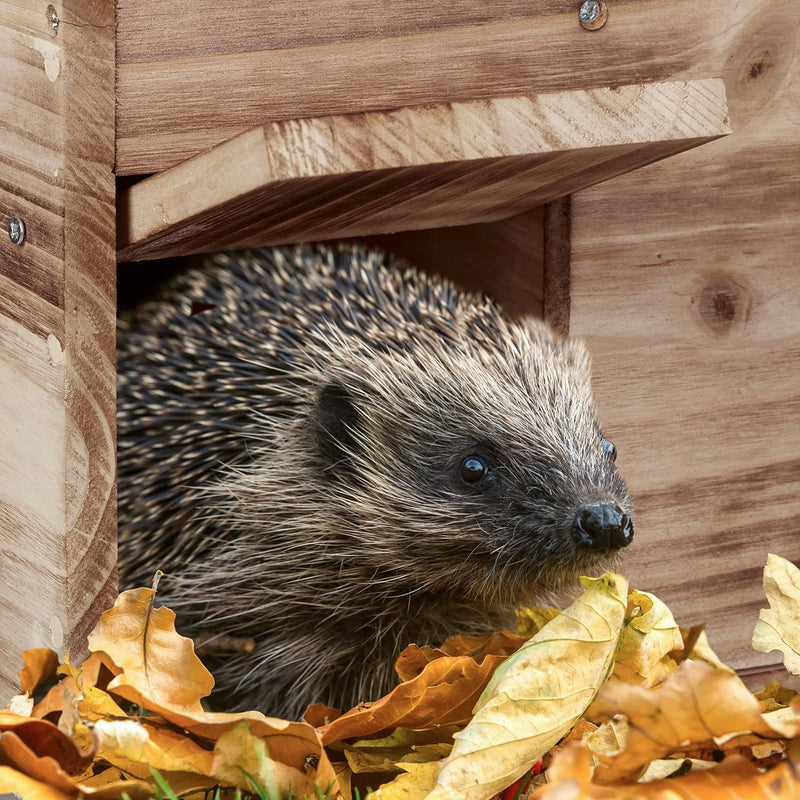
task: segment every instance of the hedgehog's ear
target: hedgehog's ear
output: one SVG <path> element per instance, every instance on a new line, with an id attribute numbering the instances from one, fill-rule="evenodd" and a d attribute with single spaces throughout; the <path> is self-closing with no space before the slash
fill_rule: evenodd
<path id="1" fill-rule="evenodd" d="M 318 447 L 326 469 L 339 469 L 352 467 L 352 456 L 358 447 L 356 433 L 362 423 L 361 416 L 351 393 L 340 383 L 333 381 L 324 386 L 320 391 L 317 399 L 315 411 Z"/>

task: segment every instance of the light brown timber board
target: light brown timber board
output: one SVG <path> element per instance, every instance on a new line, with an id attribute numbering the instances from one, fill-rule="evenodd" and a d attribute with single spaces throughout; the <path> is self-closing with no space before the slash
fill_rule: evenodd
<path id="1" fill-rule="evenodd" d="M 542 317 L 545 206 L 539 206 L 501 221 L 453 227 L 407 231 L 395 234 L 369 236 L 358 239 L 397 256 L 430 273 L 445 275 L 468 290 L 485 292 L 499 302 L 507 313 L 515 317 L 526 315 Z"/>
<path id="2" fill-rule="evenodd" d="M 119 260 L 135 260 L 232 247 L 264 245 L 459 225 L 500 219 L 729 132 L 723 85 L 718 79 L 698 81 L 649 84 L 423 107 L 273 123 L 253 129 L 185 163 L 131 186 L 120 198 L 118 234 Z"/>
<path id="3" fill-rule="evenodd" d="M 632 584 L 654 592 L 669 604 L 680 624 L 707 622 L 710 643 L 725 661 L 748 672 L 751 685 L 786 671 L 773 668 L 781 656 L 754 652 L 749 643 L 760 608 L 766 606 L 760 576 L 769 551 L 800 563 L 800 185 L 800 4 L 772 0 L 699 3 L 715 31 L 696 68 L 725 79 L 733 136 L 576 194 L 572 201 L 571 332 L 585 336 L 593 353 L 596 391 L 605 432 L 618 445 L 620 469 L 629 481 L 636 507 L 636 537 L 625 562 Z"/>
<path id="4" fill-rule="evenodd" d="M 59 26 L 56 36 L 49 35 L 45 3 L 14 0 L 5 4 L 0 26 L 0 54 L 5 68 L 0 100 L 0 441 L 0 682 L 0 706 L 16 690 L 22 648 L 52 646 L 62 657 L 68 647 L 79 661 L 86 647 L 86 636 L 102 610 L 112 603 L 116 587 L 116 562 L 114 298 L 114 3 L 65 0 L 58 5 Z M 12 245 L 6 231 L 11 216 L 24 218 L 27 234 L 23 245 Z"/>
<path id="5" fill-rule="evenodd" d="M 402 25 L 360 30 L 360 38 L 306 46 L 310 38 L 286 39 L 283 46 L 247 50 L 252 45 L 219 44 L 221 49 L 196 55 L 173 57 L 143 43 L 137 49 L 150 60 L 117 64 L 117 174 L 149 174 L 166 169 L 249 128 L 271 121 L 450 102 L 667 80 L 677 77 L 706 78 L 718 74 L 697 69 L 696 63 L 730 40 L 730 29 L 738 23 L 735 11 L 723 14 L 725 25 L 708 13 L 703 3 L 681 0 L 666 7 L 656 0 L 615 3 L 605 27 L 590 33 L 579 26 L 576 3 L 546 3 L 524 18 L 506 4 L 483 25 L 467 24 L 480 11 L 466 3 L 437 5 L 435 14 L 416 2 Z M 342 26 L 320 11 L 306 21 L 321 31 Z M 120 49 L 124 52 L 127 28 L 120 22 Z M 183 41 L 193 38 L 189 13 Z M 155 24 L 150 35 L 160 38 Z M 434 20 L 448 20 L 445 28 Z"/>

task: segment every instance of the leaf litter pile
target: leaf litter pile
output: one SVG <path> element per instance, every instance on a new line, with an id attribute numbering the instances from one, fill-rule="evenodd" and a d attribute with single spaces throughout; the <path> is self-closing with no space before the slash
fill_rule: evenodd
<path id="1" fill-rule="evenodd" d="M 714 654 L 701 627 L 679 629 L 667 607 L 653 595 L 629 589 L 625 577 L 608 573 L 597 579 L 582 579 L 586 591 L 565 611 L 532 608 L 518 613 L 518 634 L 498 633 L 488 637 L 452 637 L 440 648 L 409 646 L 396 662 L 400 683 L 389 695 L 344 713 L 313 705 L 302 722 L 279 720 L 257 712 L 225 713 L 206 711 L 203 702 L 214 682 L 195 654 L 192 642 L 175 632 L 173 611 L 154 606 L 154 589 L 124 591 L 88 638 L 91 655 L 80 665 L 59 662 L 54 652 L 42 649 L 24 652 L 20 693 L 0 715 L 0 791 L 43 800 L 67 798 L 232 797 L 422 800 L 669 798 L 800 798 L 800 695 L 774 682 L 755 695 Z M 770 555 L 763 577 L 770 608 L 762 611 L 753 636 L 753 646 L 760 651 L 782 650 L 787 670 L 800 675 L 800 571 L 789 561 Z"/>

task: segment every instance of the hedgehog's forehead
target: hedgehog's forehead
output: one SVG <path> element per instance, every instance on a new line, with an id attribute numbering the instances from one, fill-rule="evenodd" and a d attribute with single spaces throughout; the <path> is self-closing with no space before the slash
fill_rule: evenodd
<path id="1" fill-rule="evenodd" d="M 442 416 L 443 410 L 457 418 L 478 414 L 480 419 L 488 413 L 513 425 L 515 420 L 523 427 L 530 427 L 531 418 L 568 418 L 575 415 L 592 416 L 588 361 L 581 345 L 555 343 L 551 336 L 542 342 L 519 336 L 501 341 L 471 338 L 460 346 L 417 346 L 403 350 L 382 350 L 362 351 L 343 360 L 346 370 L 362 388 L 365 402 L 409 414 Z"/>

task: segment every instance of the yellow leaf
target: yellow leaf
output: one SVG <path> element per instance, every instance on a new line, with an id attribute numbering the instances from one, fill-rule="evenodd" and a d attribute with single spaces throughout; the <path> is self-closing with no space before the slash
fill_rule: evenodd
<path id="1" fill-rule="evenodd" d="M 89 639 L 90 650 L 106 653 L 121 672 L 108 685 L 108 690 L 144 707 L 197 736 L 215 741 L 246 720 L 253 736 L 267 739 L 271 758 L 301 772 L 310 757 L 317 765 L 314 773 L 321 786 L 335 785 L 335 775 L 314 729 L 306 723 L 268 718 L 259 712 L 217 713 L 204 711 L 200 700 L 213 689 L 213 679 L 194 653 L 192 642 L 174 631 L 175 613 L 165 607 L 153 608 L 154 589 L 136 589 L 123 592 L 110 610 L 104 613 Z"/>
<path id="2" fill-rule="evenodd" d="M 650 687 L 661 682 L 678 667 L 668 653 L 684 646 L 680 630 L 667 606 L 654 595 L 633 590 L 628 595 L 629 618 L 625 626 L 613 673 L 614 677 L 630 683 L 638 683 Z"/>
<path id="3" fill-rule="evenodd" d="M 688 659 L 693 660 L 702 660 L 716 668 L 733 674 L 734 670 L 725 664 L 721 660 L 713 650 L 708 641 L 704 624 L 680 629 L 684 647 L 671 653 L 672 657 L 679 663 Z"/>
<path id="4" fill-rule="evenodd" d="M 526 607 L 515 611 L 517 632 L 522 637 L 529 638 L 537 633 L 549 622 L 561 613 L 559 609 L 552 607 L 545 608 L 541 607 Z"/>
<path id="5" fill-rule="evenodd" d="M 161 771 L 185 771 L 208 775 L 212 764 L 212 754 L 185 735 L 162 726 L 158 728 L 144 720 L 125 719 L 116 721 L 98 720 L 93 727 L 93 734 L 102 758 L 109 763 L 139 778 L 149 778 L 149 765 Z"/>
<path id="6" fill-rule="evenodd" d="M 758 701 L 735 674 L 717 669 L 702 661 L 685 661 L 667 680 L 654 690 L 613 680 L 603 686 L 587 714 L 590 719 L 602 722 L 612 720 L 617 727 L 615 736 L 620 742 L 619 752 L 613 752 L 607 746 L 609 740 L 604 738 L 604 747 L 595 752 L 603 763 L 597 768 L 596 779 L 606 783 L 622 779 L 637 779 L 651 761 L 699 745 L 722 746 L 744 734 L 755 733 L 760 737 L 779 738 L 796 735 L 800 730 L 800 715 L 782 719 L 761 714 Z"/>
<path id="7" fill-rule="evenodd" d="M 88 640 L 90 650 L 105 652 L 122 672 L 109 685 L 108 689 L 138 703 L 142 698 L 153 701 L 158 705 L 190 713 L 203 711 L 200 700 L 211 692 L 214 684 L 213 678 L 194 653 L 193 641 L 177 634 L 174 624 L 176 614 L 166 607 L 154 608 L 155 590 L 141 588 L 122 592 L 112 608 L 104 612 Z"/>
<path id="8" fill-rule="evenodd" d="M 769 554 L 764 571 L 764 588 L 770 608 L 761 610 L 751 643 L 755 649 L 764 652 L 778 650 L 783 653 L 785 666 L 793 675 L 800 675 L 800 570 L 792 562 L 773 554 Z"/>
<path id="9" fill-rule="evenodd" d="M 455 738 L 452 754 L 443 762 L 435 789 L 430 795 L 430 800 L 478 800 L 491 797 L 522 775 L 575 725 L 610 672 L 624 622 L 627 603 L 627 581 L 621 576 L 607 573 L 599 579 L 582 578 L 586 591 L 571 606 L 555 618 L 498 668 L 477 704 L 474 718 Z"/>
<path id="10" fill-rule="evenodd" d="M 222 735 L 216 743 L 213 754 L 213 760 L 208 774 L 219 780 L 244 789 L 254 789 L 247 776 L 252 776 L 267 792 L 268 796 L 285 797 L 297 797 L 316 796 L 313 780 L 309 779 L 304 772 L 270 757 L 269 748 L 270 741 L 253 735 L 248 722 L 243 720 L 231 730 Z M 323 790 L 328 786 L 322 786 Z"/>
<path id="11" fill-rule="evenodd" d="M 420 763 L 402 762 L 397 764 L 404 772 L 391 781 L 382 785 L 377 791 L 370 794 L 370 800 L 425 800 L 434 788 L 439 770 L 437 761 Z"/>

